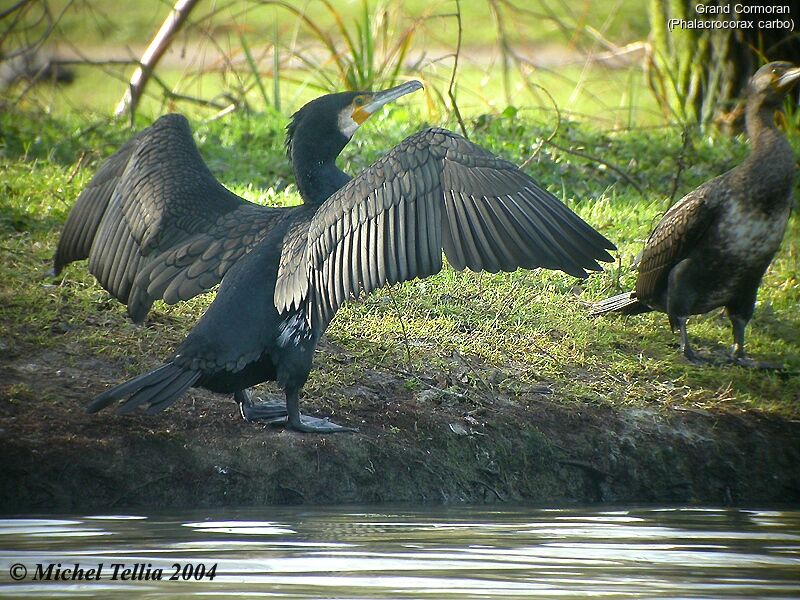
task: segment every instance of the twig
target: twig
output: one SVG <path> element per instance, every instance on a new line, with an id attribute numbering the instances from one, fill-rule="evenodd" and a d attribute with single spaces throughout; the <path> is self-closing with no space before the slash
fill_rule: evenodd
<path id="1" fill-rule="evenodd" d="M 493 487 L 487 483 L 481 480 L 477 479 L 473 482 L 480 484 L 488 490 L 494 493 L 497 499 L 501 502 L 505 502 L 505 498 Z"/>
<path id="2" fill-rule="evenodd" d="M 502 14 L 496 0 L 489 0 L 489 6 L 494 17 L 501 54 L 502 68 L 502 77 L 506 104 L 511 104 L 510 83 L 510 76 L 509 57 L 514 54 L 507 39 L 506 30 Z"/>
<path id="3" fill-rule="evenodd" d="M 453 91 L 458 65 L 459 56 L 461 51 L 462 37 L 462 23 L 460 5 L 460 0 L 455 0 L 456 4 L 456 11 L 455 15 L 458 27 L 457 43 L 448 91 L 448 96 L 452 104 L 454 112 L 464 137 L 469 141 L 469 137 Z"/>
<path id="4" fill-rule="evenodd" d="M 470 398 L 463 394 L 439 387 L 429 383 L 414 373 L 403 369 L 389 366 L 388 369 L 406 377 L 414 379 L 429 389 L 439 392 L 443 394 L 452 396 L 462 400 L 470 400 Z"/>
<path id="5" fill-rule="evenodd" d="M 400 322 L 407 359 L 407 364 L 409 372 L 413 372 L 412 361 L 410 346 L 404 319 L 393 293 L 391 287 L 386 287 L 387 291 L 391 300 Z"/>
<path id="6" fill-rule="evenodd" d="M 601 480 L 608 479 L 611 474 L 585 461 L 573 459 L 560 459 L 555 462 L 563 465 L 576 467 L 584 470 L 594 477 Z"/>
<path id="7" fill-rule="evenodd" d="M 155 67 L 170 44 L 174 36 L 181 27 L 199 0 L 177 0 L 173 8 L 141 58 L 140 65 L 134 73 L 129 83 L 129 87 L 115 109 L 114 116 L 119 117 L 128 109 L 132 125 L 138 103 L 150 78 Z"/>
<path id="8" fill-rule="evenodd" d="M 61 66 L 113 66 L 117 65 L 121 66 L 138 65 L 140 64 L 136 59 L 115 59 L 99 60 L 85 59 L 81 59 L 54 59 L 50 60 L 50 64 Z"/>
<path id="9" fill-rule="evenodd" d="M 531 155 L 520 165 L 520 169 L 523 169 L 530 164 L 535 157 L 539 154 L 544 144 L 552 142 L 560 128 L 561 120 L 561 113 L 555 100 L 549 92 L 549 91 L 539 84 L 535 84 L 528 83 L 528 85 L 534 85 L 543 91 L 547 96 L 551 102 L 556 112 L 557 119 L 555 128 L 553 130 L 547 138 L 541 140 Z"/>
<path id="10" fill-rule="evenodd" d="M 686 154 L 688 150 L 690 137 L 689 139 L 688 127 L 685 124 L 682 130 L 682 146 L 677 159 L 677 167 L 675 175 L 673 178 L 670 196 L 670 204 L 674 203 L 675 196 L 679 187 L 681 175 L 685 167 Z"/>
<path id="11" fill-rule="evenodd" d="M 622 177 L 643 197 L 645 197 L 645 193 L 633 178 L 620 168 L 598 157 L 572 149 L 563 147 L 551 141 L 546 141 L 546 143 L 561 151 L 602 164 L 617 173 Z"/>
<path id="12" fill-rule="evenodd" d="M 0 13 L 0 19 L 2 19 L 33 1 L 34 0 L 21 0 L 9 8 L 1 12 Z"/>
<path id="13" fill-rule="evenodd" d="M 167 99 L 191 102 L 203 106 L 208 106 L 220 110 L 228 109 L 231 105 L 235 106 L 234 102 L 228 105 L 210 100 L 182 94 L 172 91 L 169 86 L 154 74 L 151 74 L 152 79 L 156 82 L 161 89 L 164 95 Z"/>

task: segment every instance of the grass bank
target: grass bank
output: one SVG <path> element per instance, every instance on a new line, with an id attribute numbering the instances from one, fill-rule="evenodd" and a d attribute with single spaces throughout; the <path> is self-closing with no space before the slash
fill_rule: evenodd
<path id="1" fill-rule="evenodd" d="M 305 468 L 299 462 L 310 457 L 350 472 L 345 487 L 321 491 L 336 478 L 315 479 L 308 473 L 282 491 L 245 492 L 264 483 L 255 475 L 233 493 L 230 475 L 221 476 L 207 497 L 252 502 L 417 499 L 699 499 L 722 501 L 732 492 L 726 473 L 739 480 L 765 460 L 788 470 L 800 455 L 796 425 L 800 409 L 800 222 L 793 216 L 781 250 L 766 276 L 746 341 L 753 357 L 787 366 L 783 374 L 732 367 L 697 367 L 682 360 L 664 314 L 591 320 L 585 305 L 634 284 L 628 266 L 658 218 L 674 200 L 706 179 L 736 165 L 748 153 L 744 139 L 695 136 L 684 143 L 678 130 L 667 128 L 606 133 L 585 124 L 563 121 L 552 144 L 541 144 L 553 125 L 513 112 L 470 120 L 473 140 L 518 164 L 535 153 L 526 171 L 619 246 L 619 262 L 585 281 L 542 270 L 493 275 L 444 271 L 435 277 L 385 289 L 340 310 L 321 345 L 302 401 L 305 412 L 333 415 L 338 422 L 362 427 L 362 433 L 330 439 L 272 432 L 236 422 L 234 403 L 204 392 L 194 392 L 164 415 L 148 417 L 83 416 L 81 405 L 107 385 L 157 365 L 181 340 L 211 300 L 211 294 L 171 308 L 159 303 L 143 327 L 133 325 L 80 264 L 71 266 L 58 281 L 46 277 L 59 232 L 73 201 L 99 165 L 130 133 L 121 125 L 72 116 L 55 117 L 10 111 L 0 114 L 2 187 L 0 205 L 0 438 L 8 456 L 27 456 L 28 463 L 67 447 L 88 458 L 82 475 L 70 478 L 69 471 L 5 474 L 31 485 L 2 506 L 53 506 L 53 499 L 98 477 L 96 501 L 144 502 L 132 488 L 114 500 L 113 489 L 121 483 L 107 472 L 145 455 L 157 483 L 159 461 L 191 460 L 211 471 L 235 463 L 243 473 L 268 451 L 274 469 L 292 479 Z M 283 151 L 284 116 L 268 113 L 195 125 L 195 138 L 212 171 L 234 191 L 255 202 L 290 205 L 299 201 Z M 400 107 L 371 120 L 346 149 L 339 164 L 350 173 L 358 171 L 404 137 L 426 124 Z M 726 318 L 716 312 L 691 320 L 690 333 L 698 349 L 721 355 L 732 342 Z M 759 496 L 758 482 L 747 484 L 751 499 L 793 498 L 800 488 L 795 479 Z M 723 442 L 714 437 L 718 423 L 728 423 Z M 192 500 L 190 485 L 171 501 Z M 396 466 L 412 452 L 417 467 Z M 800 151 L 800 137 L 794 132 L 791 143 Z M 159 459 L 153 448 L 171 449 Z M 48 477 L 59 483 L 30 483 Z"/>

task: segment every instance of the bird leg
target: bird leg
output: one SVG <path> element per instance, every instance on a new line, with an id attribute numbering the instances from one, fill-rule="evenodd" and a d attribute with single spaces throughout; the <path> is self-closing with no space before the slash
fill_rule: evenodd
<path id="1" fill-rule="evenodd" d="M 775 370 L 779 371 L 783 370 L 783 366 L 778 364 L 756 361 L 748 357 L 745 352 L 745 329 L 750 319 L 737 314 L 732 314 L 729 310 L 728 315 L 732 326 L 734 343 L 730 360 L 731 363 L 741 367 L 768 370 Z"/>
<path id="2" fill-rule="evenodd" d="M 251 422 L 255 421 L 272 424 L 287 424 L 289 428 L 303 432 L 316 433 L 353 432 L 358 430 L 353 428 L 341 426 L 330 421 L 326 418 L 322 419 L 308 416 L 300 415 L 298 403 L 299 396 L 298 392 L 287 392 L 287 402 L 273 401 L 253 401 L 252 396 L 247 389 L 235 391 L 234 398 L 239 406 L 240 413 L 245 421 Z"/>
<path id="3" fill-rule="evenodd" d="M 315 433 L 355 432 L 358 429 L 338 425 L 330 421 L 326 418 L 322 419 L 301 415 L 299 411 L 299 390 L 287 389 L 286 394 L 287 401 L 286 405 L 288 412 L 288 426 L 292 429 L 302 432 Z"/>
<path id="4" fill-rule="evenodd" d="M 233 397 L 239 406 L 240 413 L 245 421 L 250 422 L 257 421 L 269 423 L 285 423 L 288 415 L 285 402 L 275 401 L 262 401 L 254 402 L 250 393 L 246 388 L 235 392 Z"/>
<path id="5" fill-rule="evenodd" d="M 734 362 L 741 360 L 746 359 L 745 346 L 745 328 L 748 322 L 749 321 L 739 315 L 729 314 L 729 318 L 732 326 L 734 344 L 732 348 L 732 358 Z"/>
<path id="6" fill-rule="evenodd" d="M 687 322 L 687 317 L 675 317 L 670 320 L 675 322 L 679 328 L 681 341 L 680 342 L 680 347 L 683 354 L 687 361 L 694 364 L 708 364 L 709 360 L 698 355 L 692 349 L 689 342 L 686 324 Z"/>

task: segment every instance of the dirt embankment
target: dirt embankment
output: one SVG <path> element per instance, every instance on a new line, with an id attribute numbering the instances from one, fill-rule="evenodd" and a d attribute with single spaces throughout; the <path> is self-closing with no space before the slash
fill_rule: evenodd
<path id="1" fill-rule="evenodd" d="M 103 388 L 98 380 L 115 381 L 121 377 L 120 365 L 89 358 L 70 368 L 60 351 L 43 351 L 0 363 L 0 512 L 11 513 L 266 504 L 294 503 L 527 501 L 552 504 L 570 502 L 646 502 L 767 503 L 800 501 L 800 423 L 748 413 L 724 413 L 656 408 L 611 408 L 603 405 L 559 403 L 545 388 L 516 396 L 477 401 L 433 389 L 411 390 L 402 374 L 366 370 L 347 394 L 352 400 L 345 406 L 323 398 L 303 401 L 302 408 L 310 414 L 332 414 L 336 422 L 360 427 L 359 433 L 321 436 L 297 433 L 241 421 L 232 400 L 197 390 L 165 414 L 121 417 L 107 412 L 89 416 L 81 411 L 86 399 Z"/>

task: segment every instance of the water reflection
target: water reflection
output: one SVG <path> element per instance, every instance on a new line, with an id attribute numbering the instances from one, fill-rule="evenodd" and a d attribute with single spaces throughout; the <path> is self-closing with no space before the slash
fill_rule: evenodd
<path id="1" fill-rule="evenodd" d="M 681 508 L 545 509 L 395 508 L 345 509 L 269 508 L 215 511 L 213 519 L 200 512 L 158 515 L 106 515 L 60 518 L 0 519 L 0 596 L 189 598 L 195 596 L 293 598 L 403 598 L 458 599 L 519 597 L 780 598 L 800 597 L 800 511 Z M 104 564 L 100 581 L 31 581 L 37 563 L 86 568 Z M 109 580 L 115 563 L 118 569 L 141 565 L 140 575 L 163 569 L 164 580 Z M 15 583 L 10 577 L 16 563 L 25 566 L 30 575 Z M 212 582 L 204 575 L 215 563 L 217 567 Z M 177 569 L 177 581 L 166 581 Z"/>

